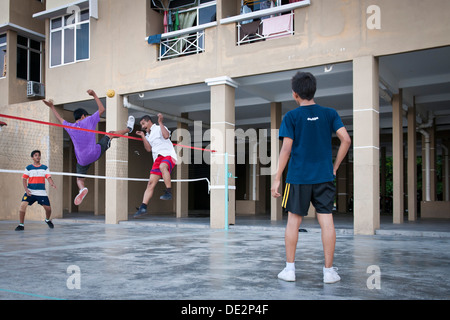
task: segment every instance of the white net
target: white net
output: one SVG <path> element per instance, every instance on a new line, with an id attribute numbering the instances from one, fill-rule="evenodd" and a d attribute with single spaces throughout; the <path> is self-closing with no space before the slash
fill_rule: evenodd
<path id="1" fill-rule="evenodd" d="M 114 170 L 107 170 L 104 175 L 95 174 L 96 170 L 93 166 L 87 174 L 77 174 L 75 171 L 71 172 L 65 172 L 64 168 L 75 167 L 66 163 L 71 161 L 73 151 L 72 142 L 63 127 L 39 120 L 33 120 L 17 117 L 13 117 L 0 114 L 0 121 L 4 123 L 0 136 L 0 173 L 21 174 L 24 172 L 24 168 L 32 162 L 30 153 L 34 150 L 41 150 L 41 163 L 47 165 L 54 176 L 80 177 L 92 179 L 144 182 L 148 181 L 147 169 L 151 163 L 144 164 L 143 177 L 131 178 L 126 175 L 114 176 Z M 116 157 L 126 160 L 114 160 L 117 162 L 127 163 L 129 159 L 129 153 L 138 155 L 145 154 L 145 150 L 133 150 L 141 146 L 142 142 L 132 141 L 132 152 L 127 149 Z M 173 179 L 172 182 L 189 182 L 206 181 L 208 185 L 208 192 L 210 189 L 210 182 L 208 178 L 199 178 L 195 179 Z M 99 139 L 106 133 L 98 130 L 97 139 Z M 113 139 L 112 143 L 116 143 L 117 139 Z"/>

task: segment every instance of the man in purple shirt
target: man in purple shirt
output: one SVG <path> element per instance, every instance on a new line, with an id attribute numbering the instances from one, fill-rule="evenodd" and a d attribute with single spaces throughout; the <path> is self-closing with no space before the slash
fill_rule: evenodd
<path id="1" fill-rule="evenodd" d="M 110 146 L 111 139 L 119 137 L 112 135 L 105 135 L 97 143 L 95 133 L 81 130 L 71 129 L 65 128 L 73 143 L 77 162 L 77 174 L 84 175 L 88 172 L 90 165 L 99 159 Z M 93 115 L 89 116 L 86 110 L 82 109 L 78 109 L 74 111 L 74 115 L 75 123 L 70 123 L 63 119 L 56 110 L 51 99 L 42 101 L 50 107 L 55 116 L 62 125 L 71 127 L 91 130 L 95 130 L 99 122 L 101 116 L 106 110 L 101 101 L 93 90 L 88 90 L 87 93 L 95 99 L 98 109 Z M 77 184 L 79 188 L 79 192 L 74 201 L 75 205 L 79 206 L 87 194 L 88 190 L 85 186 L 85 177 L 77 177 Z M 135 120 L 133 116 L 130 116 L 127 123 L 127 128 L 122 130 L 108 132 L 113 134 L 124 135 L 133 131 Z"/>

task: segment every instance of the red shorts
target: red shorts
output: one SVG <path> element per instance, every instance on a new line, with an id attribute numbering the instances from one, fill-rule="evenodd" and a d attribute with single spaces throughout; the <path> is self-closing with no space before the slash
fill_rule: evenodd
<path id="1" fill-rule="evenodd" d="M 160 165 L 163 163 L 167 163 L 169 169 L 169 173 L 171 173 L 176 164 L 171 156 L 164 157 L 162 156 L 158 156 L 153 165 L 151 170 L 151 174 L 162 176 L 161 170 L 160 169 Z"/>

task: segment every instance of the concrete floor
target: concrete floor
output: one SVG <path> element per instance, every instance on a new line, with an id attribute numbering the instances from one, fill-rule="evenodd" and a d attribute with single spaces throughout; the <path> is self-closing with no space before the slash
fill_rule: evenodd
<path id="1" fill-rule="evenodd" d="M 105 225 L 100 217 L 82 214 L 54 220 L 55 228 L 51 231 L 44 222 L 26 222 L 25 232 L 15 232 L 16 221 L 0 221 L 0 300 L 42 300 L 53 299 L 76 300 L 291 300 L 361 299 L 366 300 L 391 299 L 399 300 L 420 299 L 450 299 L 450 225 L 448 221 L 427 221 L 397 225 L 385 223 L 375 236 L 354 236 L 350 219 L 336 215 L 337 241 L 334 266 L 338 267 L 342 280 L 334 284 L 323 284 L 322 279 L 323 256 L 320 229 L 314 219 L 307 220 L 302 226 L 307 232 L 300 232 L 296 263 L 296 283 L 288 283 L 277 279 L 277 274 L 285 267 L 284 232 L 285 221 L 271 222 L 267 219 L 241 217 L 227 230 L 210 230 L 207 217 L 180 219 L 164 216 L 150 216 L 140 220 L 131 219 L 118 225 Z"/>

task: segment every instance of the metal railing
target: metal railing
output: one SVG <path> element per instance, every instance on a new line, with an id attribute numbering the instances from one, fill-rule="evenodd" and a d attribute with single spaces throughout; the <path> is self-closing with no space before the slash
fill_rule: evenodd
<path id="1" fill-rule="evenodd" d="M 283 5 L 228 17 L 220 20 L 220 25 L 235 23 L 237 27 L 237 45 L 245 44 L 285 36 L 294 35 L 294 10 L 301 8 L 306 7 L 311 5 L 311 0 L 303 0 Z"/>
<path id="2" fill-rule="evenodd" d="M 181 35 L 177 37 L 161 40 L 160 46 L 159 61 L 163 60 L 192 54 L 198 54 L 205 51 L 204 40 L 204 30 L 202 30 L 191 34 L 187 34 Z"/>
<path id="3" fill-rule="evenodd" d="M 288 14 L 270 17 L 260 20 L 258 19 L 248 23 L 237 22 L 237 45 L 247 44 L 259 41 L 293 35 L 294 33 L 294 12 L 292 11 Z"/>
<path id="4" fill-rule="evenodd" d="M 161 39 L 158 59 L 159 61 L 173 58 L 183 56 L 205 52 L 205 29 L 211 27 L 228 24 L 232 23 L 236 23 L 237 29 L 237 45 L 239 45 L 287 36 L 294 34 L 294 9 L 309 6 L 312 0 L 304 0 L 302 1 L 288 4 L 272 8 L 260 10 L 253 12 L 224 18 L 217 22 L 216 21 L 180 30 L 168 32 L 161 35 Z M 242 23 L 252 20 L 253 26 Z"/>

